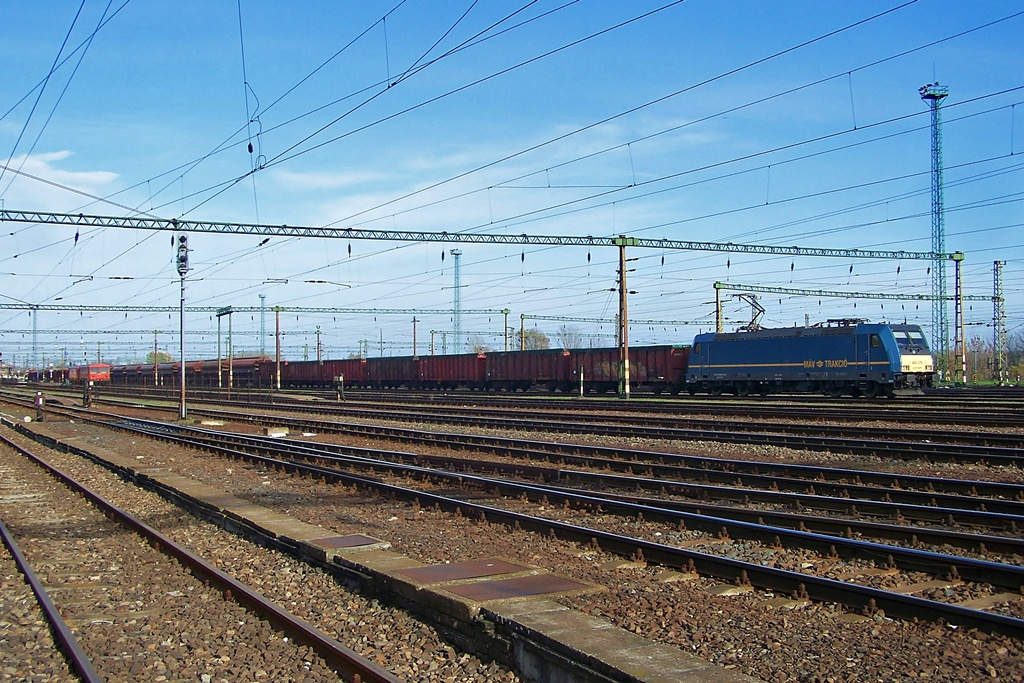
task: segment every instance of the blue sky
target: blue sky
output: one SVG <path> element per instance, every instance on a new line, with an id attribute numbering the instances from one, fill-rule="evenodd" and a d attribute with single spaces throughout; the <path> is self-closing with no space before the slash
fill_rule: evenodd
<path id="1" fill-rule="evenodd" d="M 917 88 L 937 80 L 950 89 L 942 111 L 947 251 L 963 251 L 965 294 L 992 296 L 994 260 L 1002 260 L 1008 329 L 1020 334 L 1024 312 L 1021 153 L 1024 149 L 1024 4 L 1017 2 L 813 2 L 604 1 L 327 3 L 103 1 L 5 2 L 1 49 L 0 200 L 6 209 L 346 228 L 642 238 L 927 252 L 931 249 L 929 116 Z M 511 312 L 508 323 L 518 329 L 521 315 L 614 319 L 617 250 L 598 248 L 299 239 L 194 233 L 186 297 L 191 306 L 276 306 L 417 309 L 418 353 L 451 338 L 455 247 L 461 250 L 461 309 Z M 687 343 L 713 325 L 713 282 L 893 294 L 930 294 L 930 263 L 630 249 L 630 318 L 662 322 L 631 325 L 631 344 Z M 0 232 L 0 303 L 178 306 L 180 289 L 168 232 L 75 228 L 4 223 Z M 37 320 L 40 354 L 94 359 L 100 341 L 104 360 L 140 358 L 152 347 L 156 328 L 160 347 L 177 356 L 177 314 L 41 312 Z M 346 357 L 364 345 L 375 355 L 412 353 L 412 315 L 292 314 L 282 316 L 286 357 L 313 356 L 318 325 L 326 357 Z M 764 325 L 784 326 L 841 317 L 931 324 L 931 304 L 765 294 Z M 0 311 L 0 345 L 5 361 L 30 354 L 32 319 L 26 311 Z M 216 355 L 216 318 L 189 314 L 186 355 Z M 503 315 L 464 314 L 463 338 L 501 348 Z M 563 323 L 586 335 L 588 345 L 613 345 L 613 324 L 526 320 L 552 338 Z M 236 351 L 259 351 L 260 315 L 233 316 Z M 990 301 L 966 304 L 967 337 L 992 338 Z M 747 321 L 748 305 L 726 301 L 729 327 Z"/>

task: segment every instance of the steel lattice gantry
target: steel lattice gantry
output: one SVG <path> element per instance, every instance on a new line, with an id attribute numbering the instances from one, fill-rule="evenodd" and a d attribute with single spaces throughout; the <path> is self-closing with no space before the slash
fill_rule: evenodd
<path id="1" fill-rule="evenodd" d="M 121 217 L 6 210 L 0 210 L 0 221 L 40 224 L 166 231 L 253 235 L 389 241 L 570 246 L 605 246 L 618 248 L 620 253 L 620 271 L 619 275 L 620 305 L 619 324 L 622 341 L 620 353 L 625 364 L 623 376 L 628 387 L 628 319 L 625 308 L 627 290 L 624 252 L 627 247 L 677 250 L 843 258 L 945 261 L 956 257 L 950 254 L 933 252 L 885 251 L 748 244 L 723 243 L 629 237 L 622 235 L 615 237 L 532 235 L 524 234 L 492 234 L 453 232 L 402 231 L 217 222 L 141 217 Z M 628 389 L 622 395 L 628 398 Z"/>
<path id="2" fill-rule="evenodd" d="M 276 236 L 389 241 L 566 246 L 599 246 L 618 247 L 621 237 L 570 236 L 492 234 L 451 232 L 399 231 L 195 221 L 138 217 L 113 217 L 92 215 L 0 210 L 0 222 L 11 222 L 74 226 L 139 229 L 144 230 Z M 952 258 L 949 254 L 929 252 L 887 251 L 705 242 L 680 240 L 631 238 L 628 246 L 673 250 L 723 252 L 844 258 L 931 260 Z"/>

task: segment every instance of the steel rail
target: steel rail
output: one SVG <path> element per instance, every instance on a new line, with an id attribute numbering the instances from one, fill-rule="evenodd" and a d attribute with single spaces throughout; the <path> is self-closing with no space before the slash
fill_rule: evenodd
<path id="1" fill-rule="evenodd" d="M 0 537 L 12 556 L 16 564 L 35 595 L 36 599 L 50 626 L 58 645 L 68 659 L 73 670 L 87 683 L 101 683 L 105 680 L 95 670 L 90 660 L 50 597 L 41 581 L 18 546 L 13 536 L 1 519 L 0 521 Z M 9 445 L 14 445 L 1 435 L 0 440 Z"/>
<path id="2" fill-rule="evenodd" d="M 765 520 L 777 520 L 769 525 L 806 530 L 812 526 L 820 533 L 851 538 L 857 533 L 911 544 L 928 543 L 968 548 L 981 553 L 1024 554 L 1024 539 L 1014 536 L 1001 537 L 914 526 L 875 523 L 861 519 L 840 519 L 804 514 L 795 514 L 728 507 L 707 502 L 715 499 L 736 500 L 747 506 L 752 500 L 793 508 L 842 511 L 849 515 L 885 515 L 904 522 L 912 520 L 971 525 L 1016 534 L 1019 523 L 1024 529 L 1024 516 L 972 511 L 950 508 L 869 501 L 852 497 L 829 498 L 818 494 L 798 494 L 756 489 L 686 483 L 658 478 L 654 479 L 476 460 L 330 444 L 310 445 L 288 439 L 275 439 L 269 442 L 259 437 L 176 426 L 166 428 L 158 423 L 146 423 L 145 431 L 156 429 L 162 434 L 183 432 L 200 435 L 205 443 L 227 443 L 274 450 L 288 449 L 307 458 L 322 458 L 322 451 L 372 466 L 390 463 L 451 469 L 452 465 L 461 464 L 465 474 L 484 473 L 534 480 L 580 482 L 585 480 L 622 487 L 644 487 L 705 499 L 696 503 L 600 492 L 601 496 L 653 507 L 664 507 L 705 516 L 710 515 L 765 525 Z M 570 494 L 585 493 L 579 489 L 544 485 Z"/>
<path id="3" fill-rule="evenodd" d="M 513 429 L 539 431 L 581 433 L 619 437 L 709 441 L 745 445 L 770 445 L 801 449 L 818 449 L 841 453 L 889 457 L 907 460 L 926 459 L 933 462 L 964 463 L 1024 467 L 1024 450 L 1009 447 L 928 443 L 893 440 L 859 440 L 810 435 L 737 433 L 714 429 L 648 427 L 643 425 L 618 425 L 589 421 L 566 422 L 538 419 L 516 419 L 487 416 L 460 416 L 445 412 L 425 411 L 394 412 L 388 409 L 387 418 L 391 420 L 416 420 L 497 429 Z M 333 406 L 316 406 L 324 413 L 359 416 L 381 416 L 382 410 L 337 408 Z M 274 410 L 311 413 L 313 405 L 273 405 Z M 219 401 L 223 405 L 240 405 L 239 402 Z"/>
<path id="4" fill-rule="evenodd" d="M 1017 514 L 1024 501 L 1024 489 L 1021 485 L 975 480 L 961 480 L 901 474 L 891 474 L 844 468 L 831 468 L 822 466 L 715 458 L 703 456 L 573 444 L 545 442 L 492 436 L 429 432 L 412 429 L 248 413 L 244 414 L 212 409 L 197 408 L 192 411 L 197 415 L 232 420 L 241 420 L 263 424 L 284 424 L 316 431 L 333 431 L 364 435 L 385 435 L 392 439 L 457 448 L 484 447 L 507 454 L 537 459 L 584 457 L 622 461 L 632 467 L 663 465 L 688 467 L 707 471 L 710 478 L 714 472 L 729 474 L 733 477 L 769 475 L 797 480 L 802 485 L 822 486 L 833 480 L 844 487 L 870 484 L 889 487 L 896 492 L 918 490 L 932 495 L 937 492 L 958 493 L 976 497 L 979 505 L 1014 504 L 1009 514 Z"/>
<path id="5" fill-rule="evenodd" d="M 917 546 L 923 544 L 964 548 L 983 554 L 1024 555 L 1024 539 L 1017 536 L 1001 536 L 953 531 L 926 527 L 883 523 L 862 519 L 849 519 L 807 514 L 762 510 L 702 502 L 697 503 L 660 498 L 646 498 L 636 495 L 612 493 L 601 489 L 602 497 L 655 507 L 660 506 L 670 509 L 758 524 L 800 529 L 826 535 L 847 537 L 864 536 Z M 811 501 L 811 505 L 799 509 L 826 507 L 819 501 Z M 592 476 L 602 479 L 608 475 L 585 473 L 578 481 Z M 580 473 L 563 471 L 569 479 Z M 666 491 L 675 488 L 671 483 L 664 486 Z M 567 492 L 580 489 L 566 488 Z"/>
<path id="6" fill-rule="evenodd" d="M 700 429 L 705 420 L 692 420 L 691 414 L 681 413 L 678 406 L 659 404 L 651 405 L 594 403 L 570 404 L 564 401 L 518 401 L 511 404 L 500 400 L 478 400 L 467 395 L 458 402 L 443 402 L 445 414 L 478 415 L 485 404 L 487 414 L 516 419 L 526 410 L 542 410 L 549 415 L 556 414 L 566 422 L 580 422 L 592 418 L 592 413 L 600 413 L 605 424 L 628 425 L 640 418 L 646 425 L 675 429 Z M 968 432 L 915 428 L 887 428 L 886 433 L 892 440 L 955 444 L 966 444 L 981 447 L 1024 448 L 1024 435 L 989 432 Z M 724 421 L 718 412 L 711 409 L 707 414 L 715 418 L 714 427 L 716 431 L 729 431 L 803 435 L 809 429 L 808 425 L 791 422 L 741 421 Z M 379 411 L 379 402 L 373 399 L 363 401 L 346 399 L 343 407 L 334 402 L 319 404 L 296 398 L 275 398 L 271 404 L 276 408 L 300 406 L 307 410 L 314 406 L 325 412 L 343 412 L 357 410 Z M 812 428 L 821 436 L 855 440 L 874 439 L 879 434 L 879 428 L 815 423 Z M 421 403 L 389 401 L 389 410 L 401 408 L 414 415 L 424 411 L 437 411 L 438 407 L 426 408 Z M 905 421 L 906 415 L 874 411 L 857 416 L 861 420 Z M 1024 410 L 1005 415 L 1000 425 L 1024 426 Z M 799 416 L 819 420 L 837 417 L 832 413 L 804 409 Z M 792 412 L 780 407 L 771 411 L 770 415 L 796 417 Z M 736 416 L 761 417 L 770 413 L 737 411 Z M 954 413 L 949 412 L 931 419 L 938 421 L 953 419 Z M 210 398 L 220 404 L 238 405 L 237 401 Z M 986 424 L 994 424 L 992 415 L 988 413 Z M 844 420 L 850 418 L 842 408 Z M 672 415 L 650 415 L 664 412 Z"/>
<path id="7" fill-rule="evenodd" d="M 401 679 L 372 663 L 302 619 L 287 612 L 250 587 L 238 581 L 139 519 L 111 503 L 97 493 L 18 445 L 0 436 L 7 443 L 41 467 L 63 484 L 79 493 L 96 507 L 186 566 L 194 575 L 215 585 L 233 600 L 244 605 L 272 624 L 316 650 L 332 669 L 349 680 L 366 683 L 402 683 Z M 2 419 L 3 424 L 13 428 L 14 424 Z"/>
<path id="8" fill-rule="evenodd" d="M 207 444 L 211 450 L 233 457 L 248 459 L 268 467 L 375 488 L 384 494 L 420 504 L 427 503 L 446 511 L 545 534 L 553 534 L 562 539 L 596 546 L 619 555 L 638 557 L 666 566 L 689 570 L 763 588 L 822 601 L 835 601 L 847 606 L 870 611 L 883 608 L 887 615 L 908 619 L 922 618 L 945 621 L 1024 639 L 1024 620 L 825 578 L 698 552 L 533 516 L 387 483 L 373 476 L 362 476 L 319 465 L 309 465 Z M 929 553 L 864 542 L 849 543 L 842 539 L 773 528 L 776 536 L 811 538 L 828 553 L 833 546 L 859 546 L 867 552 L 874 546 L 879 546 L 875 559 L 884 563 L 900 556 L 912 570 L 935 572 L 936 565 L 925 563 Z M 531 491 L 541 496 L 565 495 L 546 487 L 504 482 L 470 475 L 403 466 L 426 477 L 454 482 L 478 482 L 493 489 L 503 487 L 521 493 Z M 1024 568 L 951 556 L 943 556 L 943 570 L 955 569 L 973 580 L 990 581 L 993 572 L 1009 568 L 1010 573 L 1024 573 Z M 179 425 L 165 425 L 152 433 L 167 440 L 190 444 L 189 438 L 171 433 L 184 430 Z M 738 522 L 693 515 L 694 523 L 707 521 L 728 528 L 741 528 Z M 636 507 L 635 511 L 679 519 L 680 512 Z M 269 439 L 259 447 L 269 452 L 279 449 L 279 439 Z M 580 496 L 580 500 L 594 505 L 611 504 L 592 497 Z M 376 461 L 377 468 L 396 467 L 396 463 Z M 330 457 L 322 453 L 314 457 L 326 460 Z"/>
<path id="9" fill-rule="evenodd" d="M 601 458 L 563 453 L 558 455 L 559 465 L 572 464 L 633 474 L 638 468 L 648 479 L 633 476 L 618 483 L 629 481 L 630 485 L 686 489 L 699 496 L 715 491 L 717 496 L 741 500 L 746 498 L 774 504 L 845 511 L 849 515 L 883 515 L 898 519 L 954 525 L 963 524 L 1016 533 L 1019 525 L 1024 529 L 1024 485 L 993 483 L 993 497 L 983 497 L 969 488 L 986 482 L 960 481 L 961 495 L 940 493 L 933 490 L 906 490 L 888 475 L 875 475 L 880 480 L 876 486 L 847 482 L 839 483 L 749 472 L 743 473 L 672 464 L 647 464 L 620 458 Z M 472 466 L 525 476 L 541 477 L 555 471 L 568 476 L 612 479 L 612 475 L 608 475 L 514 464 L 506 465 L 489 461 L 461 460 Z M 502 446 L 491 450 L 510 456 L 550 461 L 550 453 L 543 451 L 531 451 L 529 447 Z M 422 454 L 401 454 L 392 452 L 393 456 L 418 463 L 424 462 L 445 463 L 447 458 Z M 334 452 L 376 453 L 380 450 L 320 444 L 320 448 Z M 447 444 L 443 439 L 425 438 L 414 441 L 464 449 L 468 443 L 463 439 Z M 324 423 L 287 422 L 324 432 Z M 930 485 L 934 482 L 953 483 L 957 480 L 913 477 Z M 281 424 L 281 420 L 245 416 L 248 421 Z M 670 461 L 676 458 L 696 459 L 672 454 L 653 454 Z M 869 476 L 873 473 L 845 469 L 847 473 Z M 714 463 L 719 461 L 704 459 L 703 462 Z"/>
<path id="10" fill-rule="evenodd" d="M 429 432 L 404 428 L 249 413 L 242 414 L 214 409 L 193 408 L 194 415 L 275 425 L 287 424 L 294 428 L 355 434 L 363 436 L 382 436 L 411 443 L 423 443 L 452 448 L 476 447 L 517 457 L 546 460 L 554 458 L 587 466 L 619 468 L 644 465 L 653 470 L 658 466 L 695 469 L 710 481 L 743 485 L 767 476 L 775 477 L 776 485 L 789 483 L 791 490 L 808 494 L 805 485 L 832 492 L 843 498 L 850 489 L 868 484 L 890 488 L 889 503 L 895 495 L 897 502 L 934 507 L 942 493 L 966 496 L 976 500 L 978 510 L 1016 515 L 1024 511 L 1024 487 L 1019 484 L 883 473 L 866 470 L 761 461 L 740 460 L 693 455 L 485 436 L 460 433 Z M 169 406 L 140 406 L 147 409 L 174 412 Z M 927 498 L 913 497 L 915 491 L 926 494 Z M 120 415 L 109 413 L 110 419 L 123 419 Z M 676 474 L 675 470 L 657 470 L 671 475 Z M 71 406 L 64 410 L 79 411 Z M 829 484 L 840 488 L 828 489 Z"/>

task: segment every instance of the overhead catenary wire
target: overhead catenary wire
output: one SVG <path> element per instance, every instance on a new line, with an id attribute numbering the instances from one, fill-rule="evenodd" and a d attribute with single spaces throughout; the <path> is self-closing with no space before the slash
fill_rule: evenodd
<path id="1" fill-rule="evenodd" d="M 82 1 L 56 55 L 48 73 L 44 79 L 36 98 L 13 145 L 9 156 L 4 166 L 0 171 L 0 180 L 2 180 L 7 167 L 10 166 L 19 145 L 26 132 L 34 114 L 42 98 L 43 94 L 50 79 L 54 74 L 63 52 L 87 0 Z M 5 193 L 0 192 L 0 197 Z"/>
<path id="2" fill-rule="evenodd" d="M 363 250 L 359 257 L 363 257 L 366 256 L 366 252 L 364 251 Z M 775 185 L 774 181 L 775 179 L 773 173 L 773 196 L 774 194 Z M 782 237 L 784 238 L 779 238 L 782 239 L 790 239 L 787 237 Z M 905 211 L 903 215 L 907 215 Z M 515 256 L 519 256 L 517 253 Z M 838 191 L 838 188 L 835 190 Z M 860 102 L 858 102 L 859 106 Z M 621 199 L 618 201 L 622 201 Z M 383 251 L 387 251 L 389 250 L 385 250 Z M 774 160 L 773 163 L 775 163 Z"/>

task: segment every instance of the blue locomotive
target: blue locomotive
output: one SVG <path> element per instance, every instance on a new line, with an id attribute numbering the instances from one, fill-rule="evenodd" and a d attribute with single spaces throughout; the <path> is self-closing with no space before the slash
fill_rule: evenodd
<path id="1" fill-rule="evenodd" d="M 873 324 L 858 320 L 830 320 L 824 325 L 696 335 L 691 353 L 686 381 L 690 393 L 705 392 L 713 394 L 731 393 L 742 396 L 754 393 L 763 395 L 779 392 L 818 392 L 836 397 L 843 395 L 875 397 L 922 393 L 923 387 L 930 386 L 934 365 L 920 326 Z"/>

